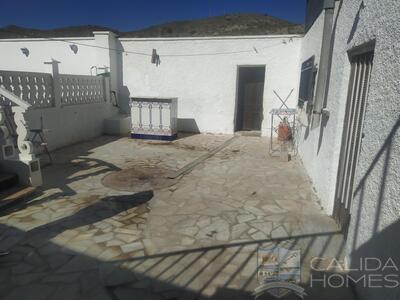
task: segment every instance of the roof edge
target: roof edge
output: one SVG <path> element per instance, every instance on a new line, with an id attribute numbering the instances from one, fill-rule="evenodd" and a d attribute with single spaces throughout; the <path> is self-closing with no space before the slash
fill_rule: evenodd
<path id="1" fill-rule="evenodd" d="M 303 38 L 305 34 L 286 34 L 282 35 L 253 35 L 245 36 L 247 35 L 227 36 L 210 36 L 188 37 L 119 37 L 118 39 L 121 41 L 162 41 L 166 40 L 170 41 L 177 40 L 223 40 L 246 39 L 266 39 L 297 38 Z"/>
<path id="2" fill-rule="evenodd" d="M 58 37 L 38 38 L 30 38 L 32 37 L 24 38 L 9 38 L 1 39 L 0 37 L 0 42 L 18 42 L 37 41 L 63 41 L 86 40 L 95 40 L 95 37 L 93 36 L 89 36 L 87 37 Z"/>

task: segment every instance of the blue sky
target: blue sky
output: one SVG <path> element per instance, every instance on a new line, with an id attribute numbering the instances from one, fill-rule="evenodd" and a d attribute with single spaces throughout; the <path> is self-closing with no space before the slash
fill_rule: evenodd
<path id="1" fill-rule="evenodd" d="M 304 23 L 305 5 L 305 0 L 175 0 L 117 0 L 111 1 L 97 0 L 36 0 L 16 0 L 12 1 L 0 0 L 1 17 L 0 18 L 0 27 L 11 24 L 41 29 L 47 29 L 72 25 L 83 25 L 87 24 L 107 26 L 122 31 L 134 30 L 169 21 L 205 18 L 209 16 L 215 16 L 229 13 L 250 12 L 270 15 L 298 23 Z"/>

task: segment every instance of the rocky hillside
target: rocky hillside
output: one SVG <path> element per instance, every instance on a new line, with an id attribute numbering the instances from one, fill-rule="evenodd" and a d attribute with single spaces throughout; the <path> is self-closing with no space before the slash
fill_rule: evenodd
<path id="1" fill-rule="evenodd" d="M 0 39 L 13 38 L 34 38 L 69 37 L 84 37 L 93 36 L 93 31 L 108 31 L 112 29 L 106 27 L 91 25 L 79 26 L 75 26 L 59 28 L 48 30 L 41 30 L 21 27 L 13 25 L 12 25 L 0 28 Z"/>
<path id="2" fill-rule="evenodd" d="M 177 37 L 200 36 L 221 36 L 244 35 L 286 34 L 299 33 L 303 33 L 303 26 L 269 16 L 256 14 L 235 14 L 233 15 L 227 15 L 198 20 L 172 22 L 154 26 L 141 30 L 123 33 L 122 36 L 133 37 Z"/>
<path id="3" fill-rule="evenodd" d="M 78 37 L 93 36 L 92 31 L 102 31 L 111 30 L 123 37 L 179 37 L 202 36 L 224 36 L 245 35 L 290 34 L 300 34 L 304 32 L 303 25 L 296 24 L 270 16 L 257 14 L 233 14 L 197 20 L 179 21 L 171 22 L 153 26 L 139 30 L 123 32 L 106 27 L 93 25 L 75 26 L 45 30 L 25 28 L 11 25 L 6 27 L 0 28 L 0 38 L 14 38 L 65 37 Z"/>

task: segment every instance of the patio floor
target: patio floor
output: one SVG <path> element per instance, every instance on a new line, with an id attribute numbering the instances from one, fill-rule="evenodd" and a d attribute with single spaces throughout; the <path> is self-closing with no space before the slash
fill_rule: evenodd
<path id="1" fill-rule="evenodd" d="M 351 291 L 340 289 L 309 288 L 310 275 L 309 262 L 312 257 L 341 257 L 343 249 L 343 238 L 332 219 L 324 214 L 300 163 L 296 158 L 286 163 L 268 156 L 267 138 L 239 136 L 228 146 L 196 167 L 189 173 L 179 178 L 158 180 L 159 172 L 173 172 L 231 138 L 231 136 L 203 134 L 183 137 L 172 143 L 140 141 L 126 138 L 103 137 L 55 151 L 53 155 L 54 164 L 43 169 L 44 185 L 29 203 L 0 217 L 0 248 L 12 250 L 10 254 L 0 258 L 0 294 L 2 299 L 229 299 L 254 299 L 252 292 L 257 285 L 257 250 L 259 246 L 280 247 L 302 251 L 302 283 L 309 295 L 307 299 L 351 299 Z M 134 178 L 138 170 L 148 170 L 140 177 Z"/>

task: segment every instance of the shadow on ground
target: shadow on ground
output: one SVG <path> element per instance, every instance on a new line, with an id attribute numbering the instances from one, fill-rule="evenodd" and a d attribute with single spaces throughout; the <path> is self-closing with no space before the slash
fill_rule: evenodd
<path id="1" fill-rule="evenodd" d="M 154 194 L 150 191 L 128 196 L 104 198 L 72 215 L 25 232 L 9 225 L 0 225 L 0 231 L 3 238 L 1 245 L 11 249 L 11 254 L 0 258 L 1 276 L 0 293 L 3 299 L 119 299 L 254 299 L 252 291 L 257 285 L 257 250 L 260 245 L 281 246 L 291 249 L 303 248 L 303 257 L 309 257 L 309 253 L 316 253 L 317 248 L 322 256 L 337 232 L 306 235 L 285 239 L 234 242 L 206 247 L 135 256 L 134 251 L 129 256 L 110 260 L 97 258 L 69 249 L 67 242 L 63 247 L 51 239 L 64 232 L 82 226 L 90 226 L 124 211 L 145 205 Z M 316 287 L 310 290 L 307 279 L 303 284 L 310 299 L 350 299 L 349 292 L 336 289 L 330 291 Z M 257 299 L 276 299 L 271 296 L 265 295 Z M 286 299 L 295 299 L 293 295 Z M 323 242 L 327 247 L 320 247 Z"/>

